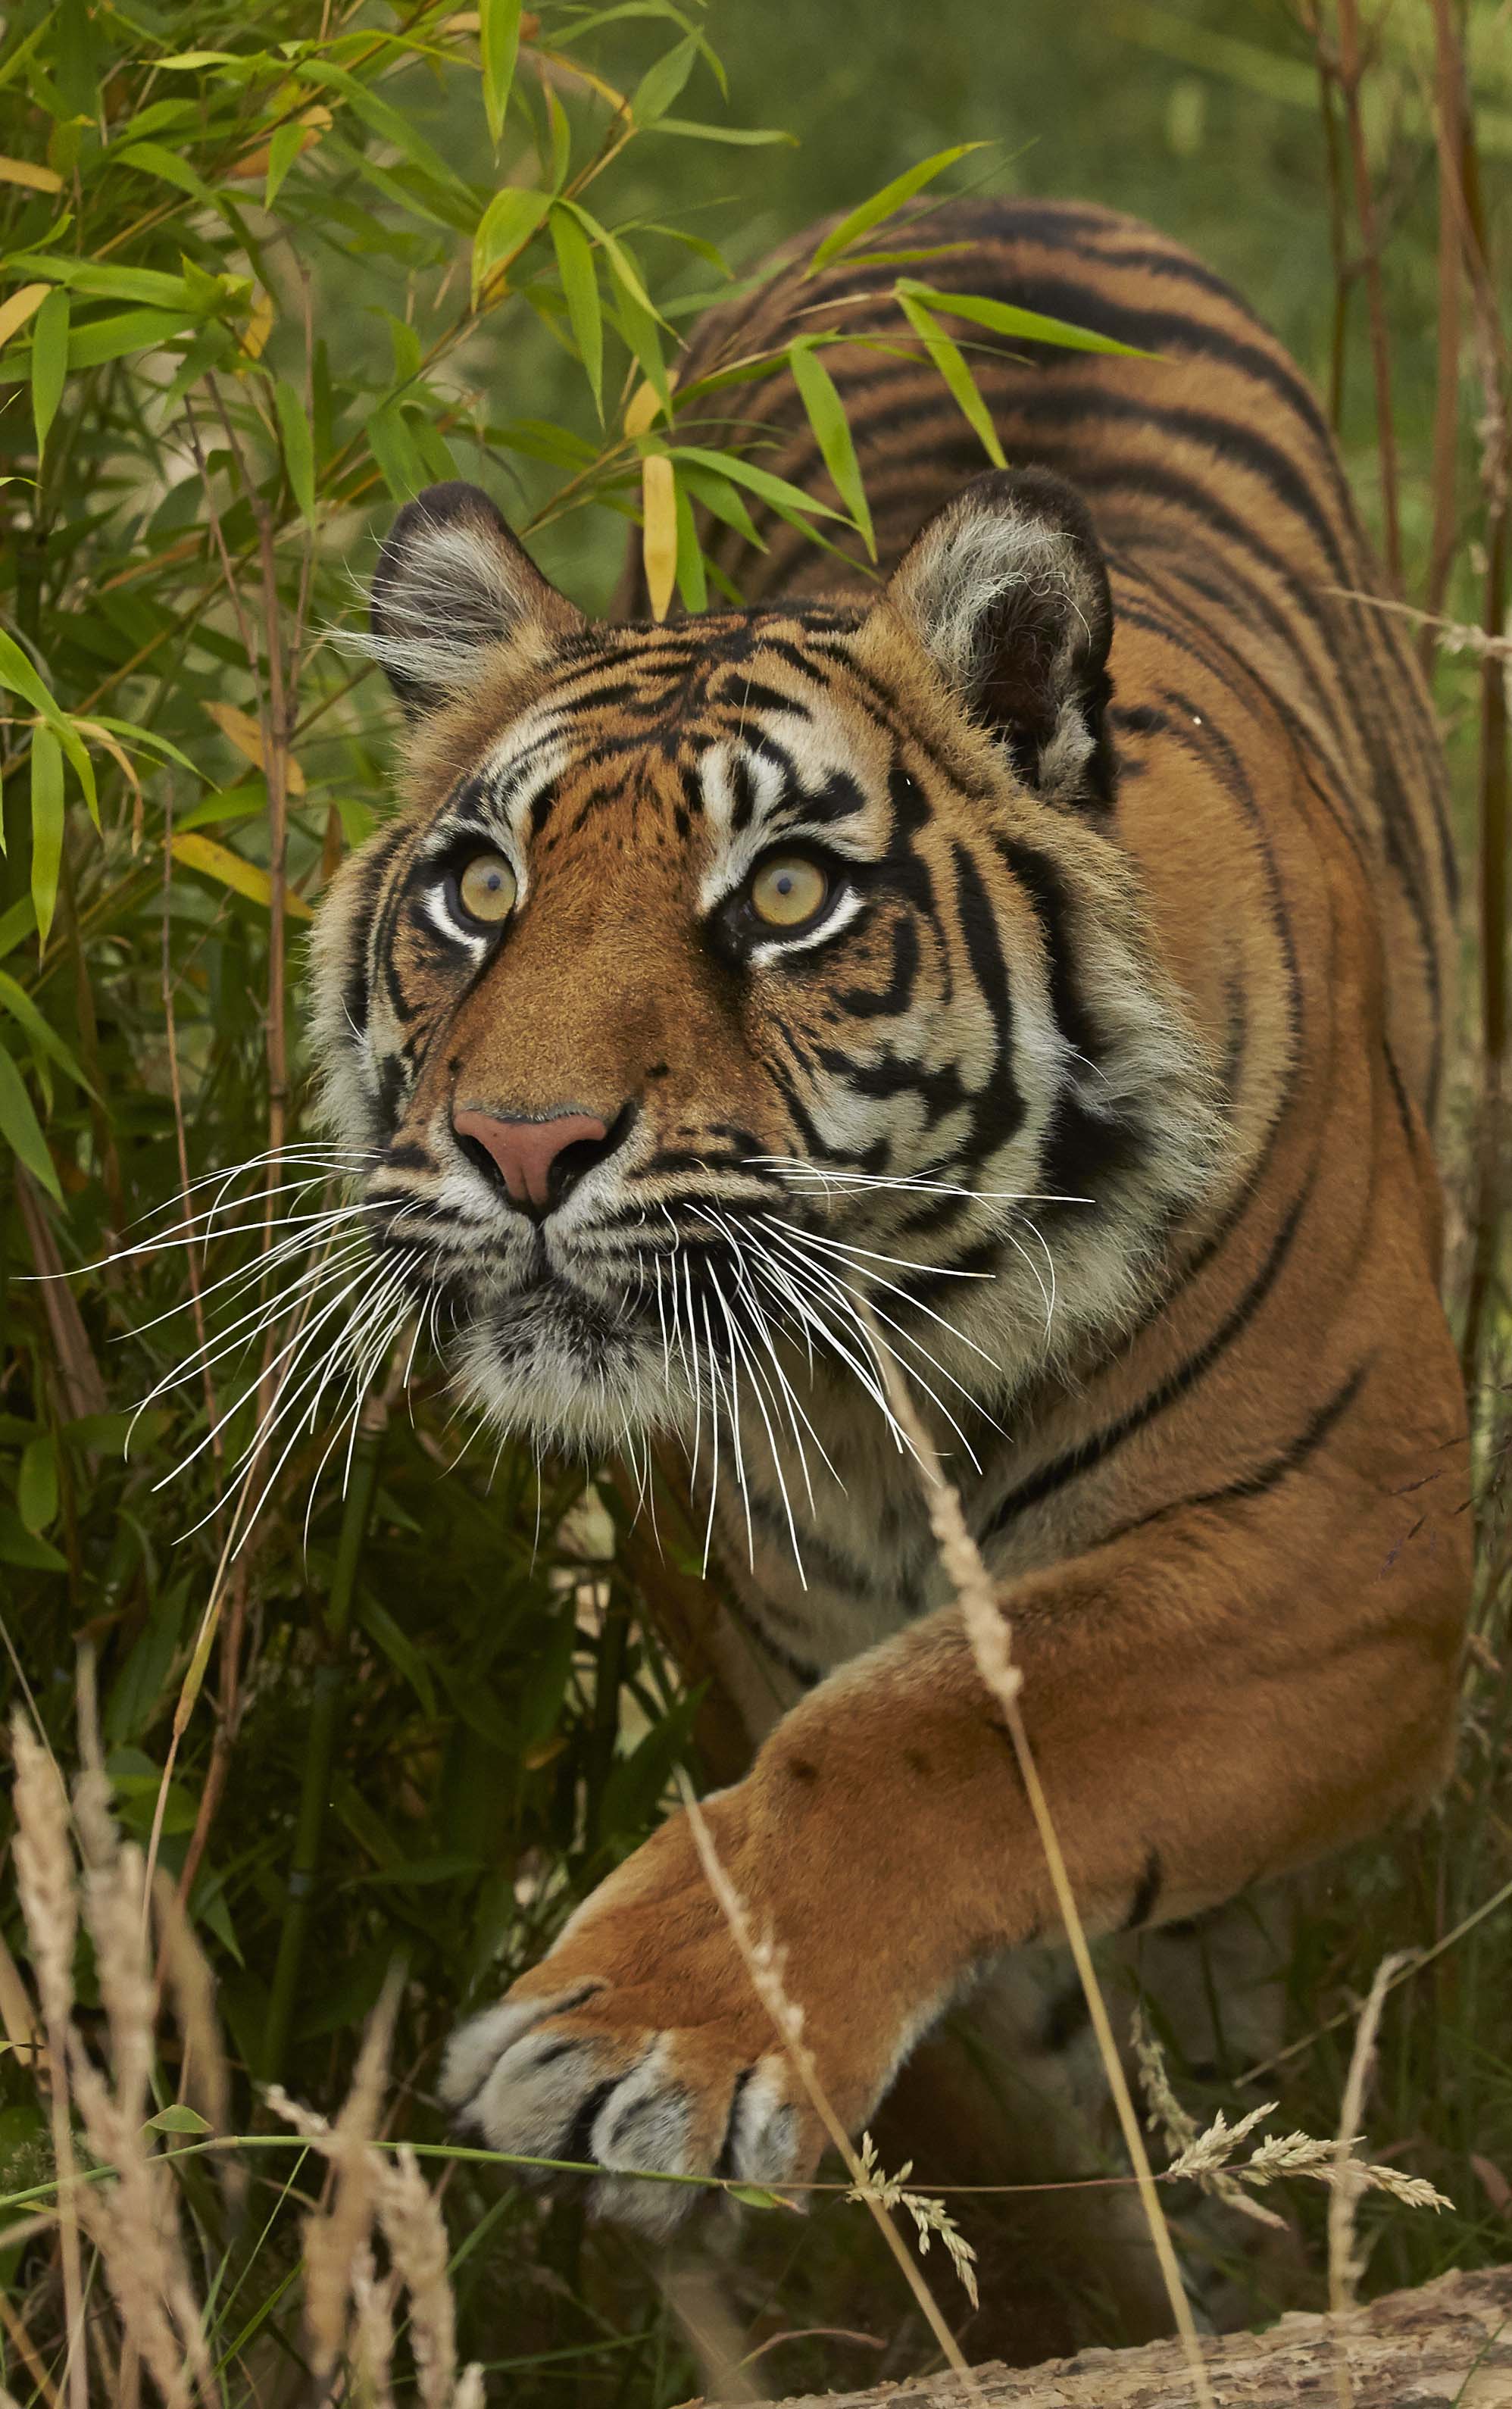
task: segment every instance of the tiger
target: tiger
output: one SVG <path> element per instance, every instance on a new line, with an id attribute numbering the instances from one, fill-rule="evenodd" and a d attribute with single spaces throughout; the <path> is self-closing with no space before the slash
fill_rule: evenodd
<path id="1" fill-rule="evenodd" d="M 925 346 L 900 329 L 888 265 L 814 264 L 812 236 L 692 337 L 683 389 L 736 359 L 770 365 L 719 401 L 769 469 L 834 513 L 825 547 L 759 497 L 704 532 L 720 602 L 657 619 L 632 568 L 618 617 L 594 624 L 545 577 L 476 485 L 434 485 L 400 509 L 377 560 L 367 640 L 405 716 L 401 803 L 334 878 L 314 934 L 312 1042 L 335 1136 L 358 1159 L 375 1247 L 412 1292 L 461 1395 L 505 1434 L 677 1475 L 707 1558 L 700 1666 L 732 1704 L 744 1754 L 700 1812 L 675 1811 L 576 1909 L 545 1955 L 451 2041 L 440 2090 L 462 2125 L 497 2150 L 586 2166 L 597 2211 L 665 2239 L 700 2193 L 643 2171 L 772 2187 L 812 2180 L 831 2119 L 857 2136 L 951 2010 L 991 2019 L 1016 1966 L 1063 1960 L 1064 1927 L 1001 1696 L 984 1683 L 896 1394 L 901 1381 L 987 1570 L 1033 1760 L 1087 1929 L 1152 1952 L 1431 1804 L 1448 1767 L 1470 1584 L 1463 1387 L 1440 1291 L 1444 1210 L 1435 1157 L 1454 1033 L 1455 869 L 1443 759 L 1426 687 L 1384 589 L 1323 414 L 1293 360 L 1224 281 L 1159 232 L 1093 205 L 998 198 L 943 203 L 929 220 L 938 292 L 994 297 L 1124 348 L 986 335 L 971 362 L 1005 467 L 991 466 Z M 849 526 L 785 353 L 798 332 L 820 336 L 866 483 L 876 565 Z M 710 1849 L 800 2018 L 808 2080 L 773 2023 L 699 1849 Z"/>

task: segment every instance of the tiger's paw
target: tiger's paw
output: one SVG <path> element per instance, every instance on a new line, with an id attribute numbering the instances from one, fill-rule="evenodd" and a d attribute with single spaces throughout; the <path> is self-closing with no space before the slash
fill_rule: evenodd
<path id="1" fill-rule="evenodd" d="M 682 1817 L 624 1865 L 578 1911 L 547 1958 L 518 1981 L 503 2000 L 462 2027 L 450 2045 L 442 2072 L 441 2094 L 463 2126 L 503 2153 L 599 2168 L 589 2196 L 593 2211 L 665 2240 L 706 2194 L 698 2182 L 644 2181 L 645 2172 L 772 2185 L 806 2178 L 816 2163 L 825 2137 L 709 1887 Z"/>

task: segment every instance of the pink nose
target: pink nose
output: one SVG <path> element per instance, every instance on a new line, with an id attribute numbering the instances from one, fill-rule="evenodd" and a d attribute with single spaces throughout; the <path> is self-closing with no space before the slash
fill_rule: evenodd
<path id="1" fill-rule="evenodd" d="M 582 1143 L 600 1143 L 608 1137 L 608 1127 L 601 1119 L 581 1113 L 565 1113 L 543 1120 L 500 1119 L 474 1108 L 454 1113 L 454 1132 L 481 1144 L 496 1164 L 512 1203 L 540 1214 L 547 1213 L 559 1199 L 561 1179 L 552 1176 L 566 1149 Z"/>

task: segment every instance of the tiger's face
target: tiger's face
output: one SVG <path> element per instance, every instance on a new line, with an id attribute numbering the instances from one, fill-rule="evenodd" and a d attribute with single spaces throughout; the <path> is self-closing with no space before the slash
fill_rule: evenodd
<path id="1" fill-rule="evenodd" d="M 1088 522 L 1069 490 L 1033 476 L 982 479 L 924 533 L 873 607 L 775 606 L 656 626 L 588 627 L 541 578 L 474 488 L 436 488 L 402 513 L 379 566 L 372 640 L 412 718 L 408 804 L 341 872 L 317 930 L 317 1036 L 336 1133 L 361 1155 L 373 1232 L 468 1397 L 500 1425 L 598 1450 L 655 1433 L 739 1446 L 742 1418 L 777 1448 L 838 1393 L 881 1395 L 877 1347 L 891 1346 L 950 1420 L 967 1399 L 996 1411 L 1032 1367 L 1132 1293 L 1162 1215 L 1205 1176 L 1214 1133 L 1190 1039 L 1150 959 L 1133 885 L 1114 840 L 1105 705 L 1109 594 Z"/>

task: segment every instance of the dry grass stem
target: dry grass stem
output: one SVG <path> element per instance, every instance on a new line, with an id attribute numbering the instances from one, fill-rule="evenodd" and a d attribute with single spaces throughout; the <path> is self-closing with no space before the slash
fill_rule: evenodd
<path id="1" fill-rule="evenodd" d="M 18 1890 L 30 1941 L 48 2043 L 51 2139 L 59 2189 L 60 2249 L 67 2340 L 67 2379 L 71 2409 L 87 2409 L 87 2366 L 84 2355 L 82 2260 L 73 2184 L 75 2166 L 68 2091 L 68 2042 L 73 1997 L 72 1969 L 78 1907 L 65 1793 L 57 1767 L 19 1710 L 12 1719 L 12 1747 L 16 1770 L 13 1801 L 17 1825 L 14 1846 Z"/>
<path id="2" fill-rule="evenodd" d="M 790 1998 L 784 1984 L 780 1955 L 770 1939 L 755 1935 L 745 1907 L 719 1859 L 708 1824 L 684 1777 L 678 1775 L 679 1785 L 700 1862 L 756 1989 L 814 2110 L 848 2170 L 856 2195 L 870 2208 L 891 2252 L 900 2266 L 949 2365 L 961 2379 L 969 2399 L 980 2409 L 986 2409 L 985 2398 L 932 2295 L 876 2193 L 869 2185 L 868 2173 L 822 2087 L 811 2052 L 802 2037 L 802 2009 Z"/>
<path id="3" fill-rule="evenodd" d="M 1365 2171 L 1354 2156 L 1356 2128 L 1360 2123 L 1388 1986 L 1403 1962 L 1400 1954 L 1381 1960 L 1359 2020 L 1342 2100 L 1327 2220 L 1329 2294 L 1335 2356 L 1335 2391 L 1340 2409 L 1351 2409 L 1353 2390 L 1338 2324 L 1355 2305 L 1357 2287 L 1364 2264 L 1356 2244 L 1355 2222 L 1358 2199 L 1366 2186 Z"/>
<path id="4" fill-rule="evenodd" d="M 1212 2390 L 1168 2225 L 1080 1914 L 1018 1706 L 1022 1677 L 1011 1660 L 1011 1625 L 965 1520 L 958 1494 L 943 1474 L 937 1451 L 919 1416 L 905 1378 L 874 1318 L 864 1307 L 875 1359 L 882 1369 L 890 1406 L 913 1450 L 943 1566 L 959 1600 L 965 1630 L 981 1679 L 1000 1703 L 1044 1854 L 1058 1910 L 1087 2005 L 1198 2403 L 1202 2409 L 1214 2409 Z"/>

